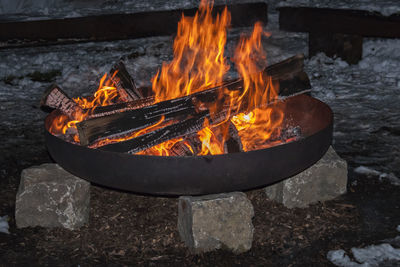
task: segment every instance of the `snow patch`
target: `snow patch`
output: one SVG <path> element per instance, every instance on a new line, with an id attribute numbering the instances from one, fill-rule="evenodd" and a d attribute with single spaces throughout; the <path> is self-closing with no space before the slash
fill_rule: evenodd
<path id="1" fill-rule="evenodd" d="M 355 173 L 369 176 L 379 176 L 381 174 L 380 172 L 373 169 L 369 168 L 365 166 L 360 166 L 354 169 L 354 171 Z"/>
<path id="2" fill-rule="evenodd" d="M 368 167 L 362 166 L 360 166 L 354 169 L 354 171 L 355 173 L 364 175 L 369 176 L 378 176 L 380 181 L 385 179 L 387 180 L 394 185 L 399 186 L 400 186 L 400 180 L 395 174 L 391 173 L 386 173 L 380 172 L 376 170 L 372 169 Z"/>
<path id="3" fill-rule="evenodd" d="M 3 233 L 9 234 L 9 230 L 8 217 L 7 215 L 3 216 L 0 216 L 0 232 Z"/>
<path id="4" fill-rule="evenodd" d="M 348 255 L 346 255 L 345 251 L 340 249 L 340 250 L 329 251 L 327 255 L 327 259 L 337 266 L 350 267 L 360 266 L 360 264 L 351 261 L 351 260 Z"/>
<path id="5" fill-rule="evenodd" d="M 396 229 L 396 230 L 400 232 L 400 225 L 398 225 Z"/>
<path id="6" fill-rule="evenodd" d="M 353 262 L 344 250 L 339 250 L 329 251 L 327 255 L 327 259 L 337 266 L 346 267 L 369 267 L 378 266 L 382 263 L 386 261 L 400 261 L 400 249 L 393 248 L 390 244 L 385 243 L 378 245 L 374 245 L 368 246 L 364 248 L 352 248 L 351 251 L 355 260 Z"/>

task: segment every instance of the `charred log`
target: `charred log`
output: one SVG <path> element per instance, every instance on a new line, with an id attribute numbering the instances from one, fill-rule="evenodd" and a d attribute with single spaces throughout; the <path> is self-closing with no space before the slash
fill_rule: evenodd
<path id="1" fill-rule="evenodd" d="M 116 72 L 114 79 L 113 79 L 115 83 L 121 100 L 125 102 L 132 101 L 139 99 L 142 99 L 143 97 L 140 92 L 136 87 L 135 83 L 131 76 L 129 74 L 123 62 L 121 60 L 120 62 L 113 66 L 113 67 L 110 72 L 112 74 Z"/>
<path id="2" fill-rule="evenodd" d="M 170 153 L 169 156 L 191 156 L 195 155 L 195 153 L 193 149 L 193 147 L 189 140 L 184 139 L 183 141 L 180 141 L 174 144 L 170 150 L 169 153 Z"/>
<path id="3" fill-rule="evenodd" d="M 224 143 L 226 153 L 232 153 L 243 152 L 243 146 L 240 137 L 236 128 L 233 124 L 234 123 L 229 122 L 229 127 L 228 131 L 229 137 L 226 139 L 225 144 Z"/>
<path id="4" fill-rule="evenodd" d="M 196 113 L 197 107 L 195 103 L 200 99 L 203 101 L 215 101 L 221 89 L 225 88 L 238 89 L 241 83 L 234 81 L 236 82 L 226 83 L 223 85 L 184 97 L 160 102 L 153 105 L 144 107 L 140 109 L 136 109 L 123 112 L 114 113 L 110 115 L 88 119 L 77 124 L 81 145 L 88 145 L 99 139 L 116 137 L 125 135 L 131 132 L 145 128 L 155 123 L 163 118 L 166 121 L 181 117 L 185 118 Z"/>
<path id="5" fill-rule="evenodd" d="M 267 67 L 263 73 L 267 76 L 271 76 L 273 81 L 279 81 L 279 88 L 280 86 L 279 95 L 282 96 L 289 96 L 311 88 L 310 82 L 307 75 L 303 70 L 304 66 L 304 54 L 299 54 L 283 61 Z M 99 117 L 112 114 L 141 108 L 153 104 L 155 100 L 153 96 L 148 97 L 124 103 L 120 103 L 113 105 L 98 107 L 93 111 L 90 117 Z M 214 100 L 219 90 L 225 86 L 229 90 L 239 90 L 242 85 L 242 81 L 240 79 L 235 81 L 227 82 L 220 86 L 206 90 L 196 94 L 195 95 L 198 99 L 204 102 L 210 102 Z M 181 101 L 178 99 L 172 100 L 173 101 Z"/>
<path id="6" fill-rule="evenodd" d="M 45 91 L 43 95 L 41 100 L 40 105 L 42 109 L 57 109 L 70 118 L 74 118 L 74 114 L 77 112 L 83 112 L 83 109 L 79 107 L 79 105 L 73 100 L 57 85 L 53 84 Z"/>
<path id="7" fill-rule="evenodd" d="M 122 142 L 115 143 L 103 146 L 98 149 L 107 151 L 120 152 L 126 152 L 132 154 L 136 153 L 154 146 L 158 144 L 162 143 L 171 139 L 177 138 L 193 134 L 202 129 L 205 120 L 210 114 L 206 111 L 199 113 L 192 117 L 173 124 L 150 132 L 129 140 Z"/>

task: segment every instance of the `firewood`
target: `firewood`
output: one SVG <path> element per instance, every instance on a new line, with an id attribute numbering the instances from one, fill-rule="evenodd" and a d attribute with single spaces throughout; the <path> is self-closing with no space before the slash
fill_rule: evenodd
<path id="1" fill-rule="evenodd" d="M 240 137 L 236 128 L 233 124 L 233 123 L 229 121 L 229 127 L 228 131 L 229 137 L 226 139 L 225 144 L 224 143 L 226 153 L 232 153 L 243 152 L 243 146 Z"/>
<path id="2" fill-rule="evenodd" d="M 81 145 L 89 145 L 99 139 L 109 138 L 113 138 L 126 135 L 130 132 L 136 131 L 147 127 L 157 122 L 163 117 L 165 121 L 166 121 L 180 117 L 186 117 L 195 113 L 197 108 L 195 102 L 199 100 L 207 102 L 211 102 L 216 100 L 220 90 L 227 87 L 237 88 L 240 83 L 235 81 L 230 83 L 225 83 L 224 86 L 220 86 L 197 93 L 187 96 L 157 103 L 153 105 L 144 107 L 140 109 L 136 109 L 100 117 L 96 117 L 88 119 L 77 124 L 78 131 Z"/>
<path id="3" fill-rule="evenodd" d="M 76 112 L 83 112 L 83 109 L 79 107 L 77 103 L 70 98 L 68 96 L 57 84 L 53 84 L 45 91 L 42 97 L 40 104 L 41 108 L 46 108 L 57 109 L 70 118 L 73 119 Z"/>
<path id="4" fill-rule="evenodd" d="M 193 147 L 187 139 L 182 140 L 184 141 L 180 141 L 174 144 L 170 150 L 169 152 L 169 156 L 191 156 L 195 155 L 193 148 Z M 189 144 L 190 148 L 188 146 Z"/>
<path id="5" fill-rule="evenodd" d="M 136 102 L 128 102 L 95 109 L 99 113 L 90 115 L 93 117 L 77 124 L 81 145 L 88 145 L 100 139 L 109 138 L 126 135 L 128 133 L 142 129 L 160 120 L 163 115 L 166 121 L 185 114 L 187 117 L 197 110 L 205 108 L 198 104 L 199 102 L 204 103 L 216 101 L 224 88 L 231 90 L 242 90 L 242 79 L 238 79 L 219 86 L 186 96 L 179 98 L 161 102 L 138 109 Z M 280 90 L 284 97 L 291 95 L 305 92 L 311 87 L 307 76 L 303 70 L 304 55 L 298 55 L 279 63 L 268 67 L 264 70 L 264 74 L 273 78 L 271 80 L 280 82 Z M 151 103 L 150 98 L 144 98 L 142 103 Z M 126 110 L 132 107 L 128 106 L 131 105 L 134 110 Z"/>
<path id="6" fill-rule="evenodd" d="M 177 138 L 189 135 L 197 132 L 202 129 L 205 119 L 210 117 L 208 111 L 204 111 L 197 114 L 192 117 L 150 132 L 129 140 L 106 145 L 99 148 L 99 149 L 107 151 L 120 152 L 126 152 L 132 154 L 136 153 L 140 151 L 144 150 L 171 139 Z"/>
<path id="7" fill-rule="evenodd" d="M 110 72 L 112 75 L 116 72 L 115 76 L 112 81 L 114 81 L 121 100 L 125 102 L 132 101 L 139 99 L 142 99 L 143 97 L 136 87 L 134 80 L 132 78 L 128 72 L 122 60 L 120 62 L 113 66 Z"/>

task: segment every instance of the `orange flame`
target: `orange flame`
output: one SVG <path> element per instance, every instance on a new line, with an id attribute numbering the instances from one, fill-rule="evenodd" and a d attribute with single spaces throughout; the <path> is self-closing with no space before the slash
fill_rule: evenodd
<path id="1" fill-rule="evenodd" d="M 224 144 L 219 141 L 214 133 L 209 127 L 209 123 L 207 119 L 206 119 L 204 123 L 204 128 L 198 132 L 199 139 L 202 143 L 201 151 L 197 154 L 200 155 L 208 155 L 208 154 L 212 155 L 223 154 L 224 152 Z"/>
<path id="2" fill-rule="evenodd" d="M 225 75 L 229 69 L 229 64 L 224 56 L 227 34 L 226 30 L 230 23 L 230 14 L 226 9 L 214 19 L 211 13 L 213 5 L 204 0 L 200 2 L 199 10 L 194 17 L 186 17 L 182 15 L 182 18 L 178 25 L 177 35 L 173 44 L 174 58 L 170 63 L 163 63 L 162 69 L 152 79 L 152 88 L 155 95 L 156 102 L 175 98 L 191 94 L 221 84 Z"/>
<path id="3" fill-rule="evenodd" d="M 261 41 L 262 35 L 269 36 L 269 34 L 264 32 L 260 23 L 256 23 L 253 31 L 250 37 L 242 37 L 236 49 L 234 60 L 236 67 L 243 80 L 244 89 L 239 99 L 239 106 L 246 102 L 248 113 L 241 113 L 233 117 L 231 121 L 237 129 L 243 146 L 244 151 L 246 151 L 263 148 L 263 147 L 273 134 L 280 135 L 280 126 L 284 117 L 283 111 L 279 108 L 264 107 L 269 103 L 278 99 L 279 84 L 273 82 L 271 77 L 267 77 L 261 70 L 260 63 L 266 62 L 266 54 L 262 46 Z"/>
<path id="4" fill-rule="evenodd" d="M 89 98 L 72 98 L 81 108 L 86 110 L 84 112 L 74 111 L 73 118 L 69 118 L 65 115 L 61 115 L 54 120 L 49 130 L 53 134 L 59 135 L 60 134 L 66 134 L 68 130 L 72 130 L 75 134 L 74 133 L 72 137 L 75 142 L 79 142 L 79 137 L 76 133 L 76 124 L 82 121 L 88 117 L 96 107 L 109 105 L 114 103 L 114 99 L 118 98 L 118 93 L 116 88 L 114 85 L 115 81 L 114 80 L 117 73 L 116 70 L 110 78 L 107 74 L 104 74 L 100 80 L 99 86 L 95 93 L 93 97 Z"/>

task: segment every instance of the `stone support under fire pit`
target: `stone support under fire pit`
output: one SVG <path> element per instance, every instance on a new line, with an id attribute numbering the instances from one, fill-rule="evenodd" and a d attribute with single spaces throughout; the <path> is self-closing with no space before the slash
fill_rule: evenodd
<path id="1" fill-rule="evenodd" d="M 339 157 L 331 146 L 326 153 L 317 163 L 300 173 L 292 177 L 271 186 L 266 187 L 265 190 L 267 197 L 280 203 L 289 208 L 301 207 L 302 208 L 306 207 L 310 204 L 320 201 L 325 201 L 333 199 L 346 192 L 347 180 L 347 165 L 346 161 Z"/>
<path id="2" fill-rule="evenodd" d="M 183 196 L 179 198 L 179 204 L 178 227 L 181 238 L 185 243 L 194 253 L 199 253 L 224 248 L 238 254 L 247 251 L 251 248 L 252 244 L 254 228 L 252 224 L 252 218 L 254 215 L 253 205 L 243 192 L 233 192 L 232 193 L 201 196 L 197 197 Z"/>
<path id="3" fill-rule="evenodd" d="M 51 164 L 47 163 L 29 168 L 22 171 L 20 183 L 16 198 L 16 206 L 15 217 L 18 228 L 33 226 L 52 227 L 63 227 L 71 230 L 79 228 L 88 222 L 89 215 L 90 189 L 90 183 L 75 176 L 62 169 L 58 164 Z"/>

